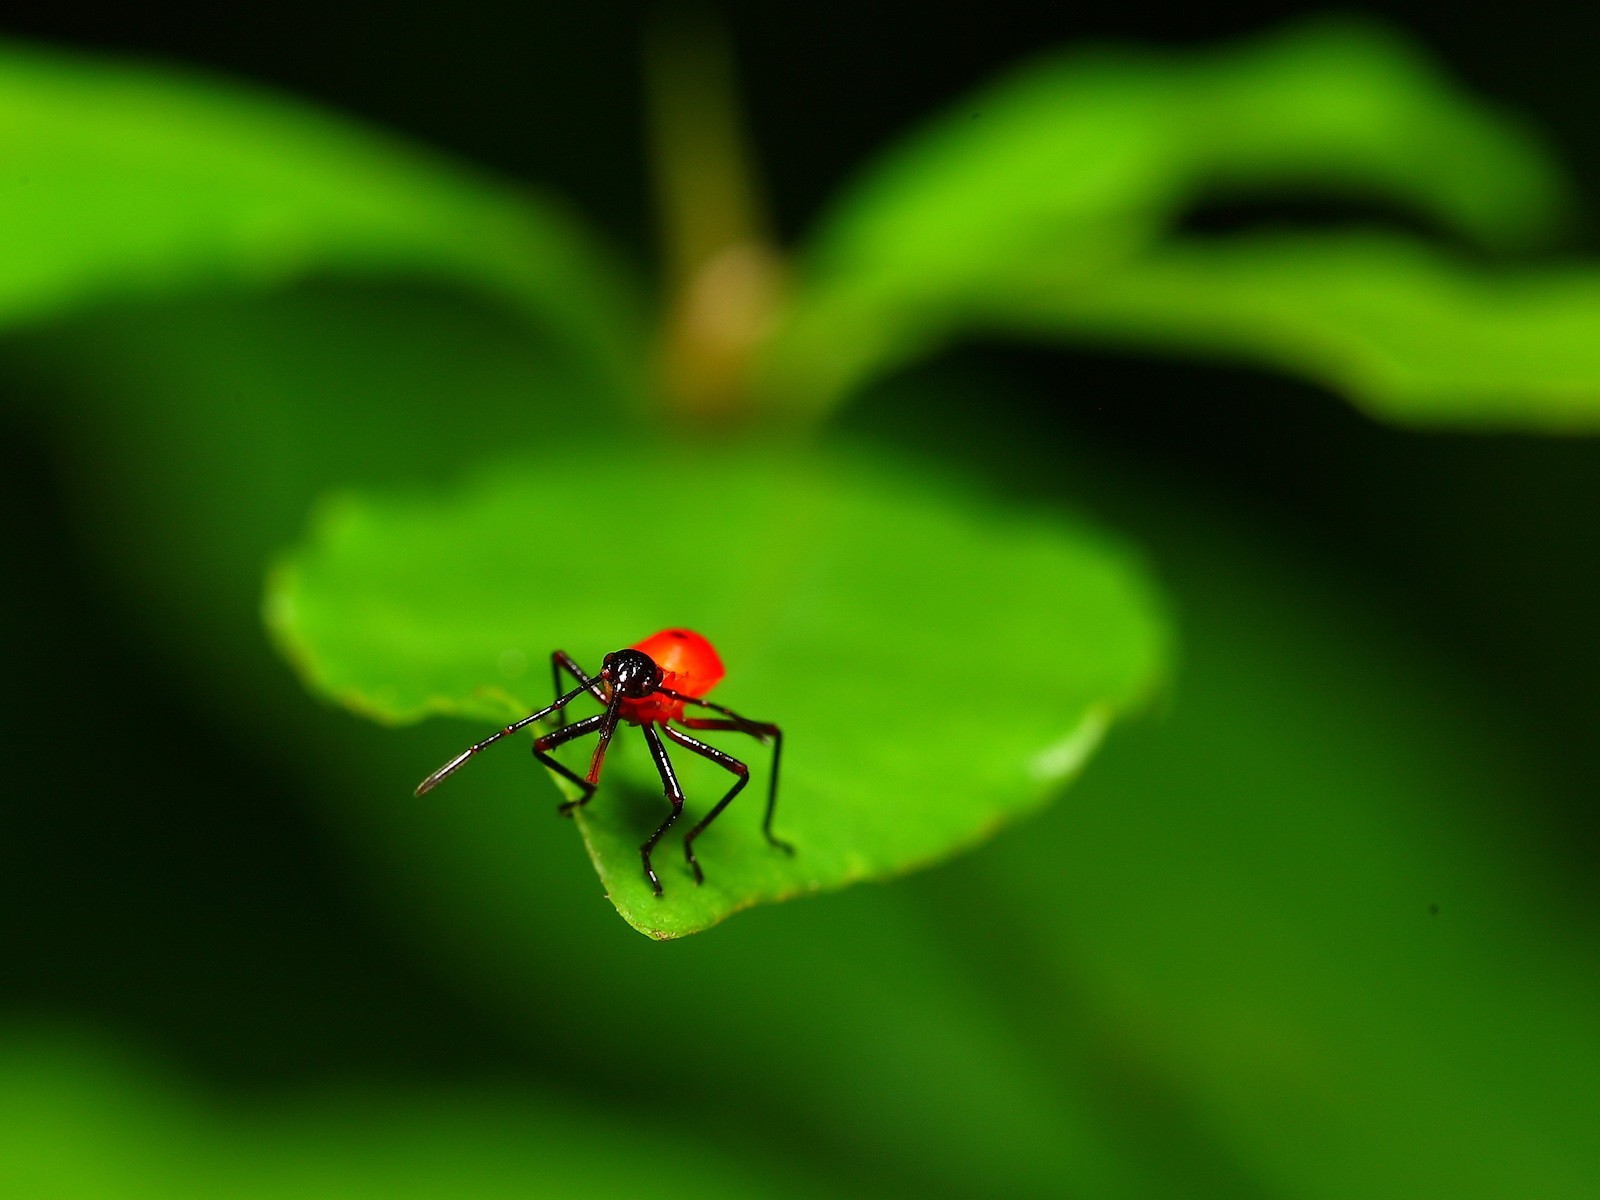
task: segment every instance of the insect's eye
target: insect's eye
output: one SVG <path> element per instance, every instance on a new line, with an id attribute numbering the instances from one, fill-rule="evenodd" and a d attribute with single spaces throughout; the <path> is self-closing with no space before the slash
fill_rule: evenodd
<path id="1" fill-rule="evenodd" d="M 602 662 L 602 666 L 609 666 L 615 657 L 615 652 L 604 654 Z"/>

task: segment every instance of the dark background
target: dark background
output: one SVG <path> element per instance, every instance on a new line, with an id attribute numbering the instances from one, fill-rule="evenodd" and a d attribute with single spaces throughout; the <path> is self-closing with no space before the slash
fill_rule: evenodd
<path id="1" fill-rule="evenodd" d="M 57 447 L 43 424 L 11 412 L 4 417 L 0 539 L 9 796 L 0 807 L 0 1013 L 19 1019 L 79 1017 L 156 1048 L 214 1085 L 273 1088 L 337 1076 L 415 1080 L 512 1076 L 541 1069 L 522 1040 L 503 1037 L 369 912 L 344 872 L 337 845 L 296 796 L 306 783 L 205 709 L 120 614 L 119 601 L 78 544 Z M 1600 759 L 1590 743 L 1600 659 L 1594 647 L 1600 452 L 1588 441 L 1407 433 L 1377 426 L 1316 389 L 1250 371 L 1172 366 L 1122 357 L 971 347 L 958 365 L 1006 373 L 1033 401 L 997 419 L 1023 428 L 1052 424 L 1247 509 L 1355 573 L 1402 620 L 1486 677 L 1562 751 L 1556 787 L 1523 815 L 1538 839 L 1570 867 L 1561 884 L 1587 898 L 1599 876 L 1600 826 L 1589 802 Z M 302 94 L 565 197 L 641 263 L 653 254 L 638 64 L 647 8 L 634 5 L 236 3 L 202 18 L 170 6 L 67 3 L 7 5 L 1 32 L 192 65 Z M 1083 37 L 1115 37 L 1179 46 L 1233 38 L 1318 9 L 1276 4 L 942 5 L 939 18 L 907 19 L 905 7 L 812 1 L 731 7 L 727 12 L 774 217 L 791 242 L 859 163 L 916 121 L 1020 58 Z M 1473 91 L 1498 99 L 1545 130 L 1573 171 L 1590 211 L 1600 211 L 1600 141 L 1593 59 L 1600 18 L 1574 5 L 1454 6 L 1416 4 L 1364 9 L 1409 33 Z M 91 710 L 59 680 L 87 672 L 101 682 Z M 215 848 L 247 842 L 252 854 L 220 859 Z M 1282 219 L 1340 219 L 1283 207 Z M 1202 219 L 1224 225 L 1242 214 L 1217 211 Z M 1577 229 L 1572 243 L 1592 248 L 1593 232 Z"/>
<path id="2" fill-rule="evenodd" d="M 650 248 L 650 226 L 640 101 L 639 48 L 653 5 L 604 3 L 578 5 L 458 4 L 446 11 L 430 5 L 338 3 L 241 3 L 202 15 L 183 6 L 12 3 L 6 7 L 6 32 L 213 68 L 305 95 L 390 127 L 512 176 L 554 187 L 641 256 Z M 1600 135 L 1593 122 L 1593 52 L 1600 19 L 1580 6 L 1546 2 L 1505 8 L 1415 3 L 1349 7 L 1290 4 L 1151 4 L 1081 5 L 953 3 L 912 21 L 897 6 L 821 1 L 727 5 L 713 10 L 729 26 L 741 64 L 750 120 L 781 231 L 795 237 L 859 164 L 918 120 L 1020 59 L 1077 39 L 1110 37 L 1179 47 L 1235 38 L 1311 14 L 1339 12 L 1374 16 L 1417 39 L 1466 85 L 1527 115 L 1557 143 L 1589 196 L 1600 186 Z"/>

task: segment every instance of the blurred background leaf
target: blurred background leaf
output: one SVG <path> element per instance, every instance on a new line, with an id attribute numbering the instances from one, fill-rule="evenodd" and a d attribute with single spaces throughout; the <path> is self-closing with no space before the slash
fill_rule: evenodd
<path id="1" fill-rule="evenodd" d="M 1051 329 L 1088 340 L 1111 333 L 1156 349 L 1199 340 L 1152 297 L 1149 312 L 1126 299 L 1139 293 L 1143 256 L 1200 200 L 1264 193 L 1363 199 L 1412 213 L 1479 247 L 1505 250 L 1548 240 L 1569 208 L 1568 183 L 1533 135 L 1494 108 L 1461 92 L 1410 46 L 1369 25 L 1318 22 L 1235 49 L 1187 56 L 1102 52 L 1044 62 L 976 94 L 887 157 L 849 192 L 814 236 L 792 310 L 773 338 L 762 370 L 774 404 L 828 408 L 865 379 L 926 354 L 960 333 L 1038 326 L 1018 316 L 1048 276 L 1047 299 L 1066 310 L 1080 292 L 1091 311 L 1102 288 L 1123 317 L 1116 324 L 1058 320 Z M 1279 337 L 1273 363 L 1335 385 L 1350 384 L 1359 367 L 1330 371 L 1326 349 Z M 1482 349 L 1494 373 L 1531 394 L 1530 423 L 1540 424 L 1541 378 L 1513 348 L 1499 359 Z M 1204 305 L 1211 259 L 1189 256 L 1197 309 Z M 1349 343 L 1372 331 L 1325 311 L 1322 322 Z M 1369 281 L 1374 292 L 1394 288 L 1396 271 L 1385 262 Z M 1222 289 L 1232 282 L 1225 257 L 1215 265 Z M 1381 312 L 1368 325 L 1410 314 Z M 1514 420 L 1514 390 L 1503 407 Z"/>
<path id="2" fill-rule="evenodd" d="M 990 296 L 993 326 L 1043 335 L 1255 361 L 1316 380 L 1358 402 L 1374 416 L 1413 424 L 1526 429 L 1553 433 L 1591 430 L 1600 425 L 1600 271 L 1577 267 L 1512 273 L 1476 267 L 1413 239 L 1375 233 L 1261 235 L 1180 241 L 1134 258 L 1089 284 L 1041 271 L 1033 279 L 1017 278 Z"/>
<path id="3" fill-rule="evenodd" d="M 1322 22 L 1238 48 L 1188 56 L 1101 50 L 1043 62 L 966 99 L 851 188 L 812 240 L 795 306 L 768 351 L 767 385 L 784 403 L 830 406 L 864 379 L 920 355 L 988 315 L 984 302 L 1045 266 L 1089 289 L 1098 275 L 1159 239 L 1200 197 L 1265 191 L 1374 197 L 1414 211 L 1483 246 L 1515 246 L 1547 236 L 1567 204 L 1563 176 L 1519 125 L 1453 87 L 1421 56 L 1376 27 Z"/>
<path id="4" fill-rule="evenodd" d="M 794 1196 L 808 1191 L 792 1170 L 766 1173 L 653 1130 L 644 1114 L 577 1112 L 517 1089 L 456 1090 L 421 1096 L 380 1095 L 354 1088 L 292 1103 L 225 1105 L 187 1093 L 168 1078 L 123 1056 L 56 1038 L 24 1038 L 12 1031 L 0 1055 L 0 1186 L 16 1200 L 108 1200 L 205 1195 L 247 1197 L 605 1197 L 731 1195 Z"/>
<path id="5" fill-rule="evenodd" d="M 484 289 L 567 338 L 616 387 L 637 391 L 642 337 L 623 276 L 581 226 L 554 205 L 302 103 L 229 83 L 16 44 L 0 45 L 0 153 L 7 174 L 0 184 L 0 225 L 7 229 L 8 250 L 0 267 L 0 322 L 11 324 L 55 317 L 76 308 L 185 291 L 262 290 L 316 274 L 427 278 Z"/>

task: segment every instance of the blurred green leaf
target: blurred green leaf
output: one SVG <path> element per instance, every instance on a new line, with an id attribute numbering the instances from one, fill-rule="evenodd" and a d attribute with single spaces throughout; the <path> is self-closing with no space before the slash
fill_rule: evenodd
<path id="1" fill-rule="evenodd" d="M 1419 425 L 1447 424 L 1556 432 L 1600 428 L 1600 272 L 1590 267 L 1512 272 L 1479 269 L 1412 239 L 1374 233 L 1257 236 L 1180 242 L 1133 259 L 1092 282 L 1016 278 L 1013 288 L 993 296 L 992 312 L 1003 327 L 1103 344 L 1186 349 L 1201 354 L 1257 361 L 1312 378 L 1356 400 L 1377 416 Z"/>
<path id="2" fill-rule="evenodd" d="M 662 1135 L 651 1116 L 616 1106 L 601 1114 L 550 1099 L 507 1090 L 401 1095 L 345 1091 L 307 1101 L 246 1105 L 205 1104 L 168 1080 L 119 1056 L 54 1039 L 36 1044 L 14 1035 L 0 1053 L 0 1194 L 16 1200 L 122 1200 L 205 1196 L 297 1200 L 350 1200 L 357 1197 L 619 1197 L 799 1196 L 813 1192 L 791 1164 L 779 1179 L 754 1171 L 730 1155 Z"/>
<path id="3" fill-rule="evenodd" d="M 0 46 L 0 218 L 6 252 L 0 258 L 0 324 L 15 325 L 114 300 L 200 289 L 262 289 L 317 273 L 428 277 L 491 292 L 560 334 L 619 388 L 637 389 L 643 343 L 621 276 L 577 224 L 547 201 L 489 180 L 391 138 L 290 100 L 234 84 L 167 71 L 111 63 L 38 47 L 4 44 Z"/>
<path id="4" fill-rule="evenodd" d="M 347 499 L 325 508 L 308 545 L 276 574 L 267 605 L 273 631 L 315 689 L 377 719 L 408 721 L 439 712 L 503 723 L 549 703 L 548 652 L 564 647 L 593 670 L 604 653 L 669 625 L 689 625 L 713 636 L 730 670 L 716 698 L 751 717 L 782 724 L 787 746 L 777 829 L 799 849 L 791 859 L 766 844 L 759 833 L 768 752 L 724 735 L 721 742 L 755 763 L 755 786 L 697 845 L 708 879 L 695 888 L 673 837 L 655 852 L 667 896 L 653 896 L 640 868 L 638 846 L 668 812 L 648 758 L 629 732 L 618 738 L 602 796 L 578 816 L 591 855 L 617 910 L 638 929 L 660 939 L 698 931 L 747 906 L 899 873 L 946 857 L 1041 804 L 1081 767 L 1111 719 L 1147 697 L 1166 658 L 1165 628 L 1149 585 L 1127 555 L 1086 529 L 991 508 L 876 461 L 720 456 L 686 446 L 589 443 L 527 471 L 497 476 L 458 500 Z M 674 756 L 690 798 L 681 833 L 732 783 L 727 775 L 681 751 Z M 641 506 L 676 503 L 679 488 L 696 498 L 694 517 L 640 522 Z M 977 739 L 970 731 L 998 697 L 1027 698 Z"/>
<path id="5" fill-rule="evenodd" d="M 773 403 L 825 408 L 863 380 L 923 353 L 987 314 L 982 302 L 1016 277 L 1044 265 L 1066 277 L 1094 278 L 1157 240 L 1187 207 L 1204 195 L 1287 190 L 1378 199 L 1411 207 L 1459 234 L 1490 247 L 1520 246 L 1547 235 L 1567 206 L 1567 185 L 1532 136 L 1497 111 L 1457 90 L 1418 54 L 1392 36 L 1365 25 L 1319 23 L 1242 47 L 1192 56 L 1121 51 L 1080 52 L 1035 66 L 969 99 L 890 156 L 847 195 L 812 243 L 793 311 L 768 348 L 764 384 Z"/>

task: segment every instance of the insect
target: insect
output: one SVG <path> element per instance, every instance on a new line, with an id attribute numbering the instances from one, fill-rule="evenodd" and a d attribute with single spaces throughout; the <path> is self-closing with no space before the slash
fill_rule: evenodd
<path id="1" fill-rule="evenodd" d="M 558 806 L 561 814 L 567 817 L 590 801 L 598 785 L 606 752 L 618 724 L 625 721 L 641 728 L 671 807 L 670 814 L 639 848 L 645 874 L 658 898 L 664 892 L 651 858 L 655 845 L 680 817 L 685 799 L 662 738 L 715 763 L 737 777 L 725 795 L 684 838 L 684 853 L 698 885 L 705 880 L 693 844 L 749 782 L 749 768 L 744 762 L 681 731 L 725 730 L 745 733 L 774 746 L 763 832 L 769 844 L 791 855 L 795 850 L 773 834 L 783 736 L 776 724 L 751 720 L 703 698 L 724 676 L 723 664 L 709 640 L 688 629 L 669 628 L 605 656 L 599 674 L 591 677 L 564 651 L 551 653 L 554 703 L 517 721 L 463 751 L 425 779 L 416 789 L 416 796 L 425 794 L 491 744 L 553 714 L 559 727 L 534 739 L 533 757 L 581 789 L 581 795 Z M 596 732 L 599 738 L 585 776 L 578 775 L 549 754 L 556 746 Z M 565 707 L 586 692 L 605 706 L 605 712 L 565 724 Z M 713 717 L 684 716 L 687 704 L 719 714 Z M 562 672 L 576 680 L 579 686 L 562 694 Z"/>

